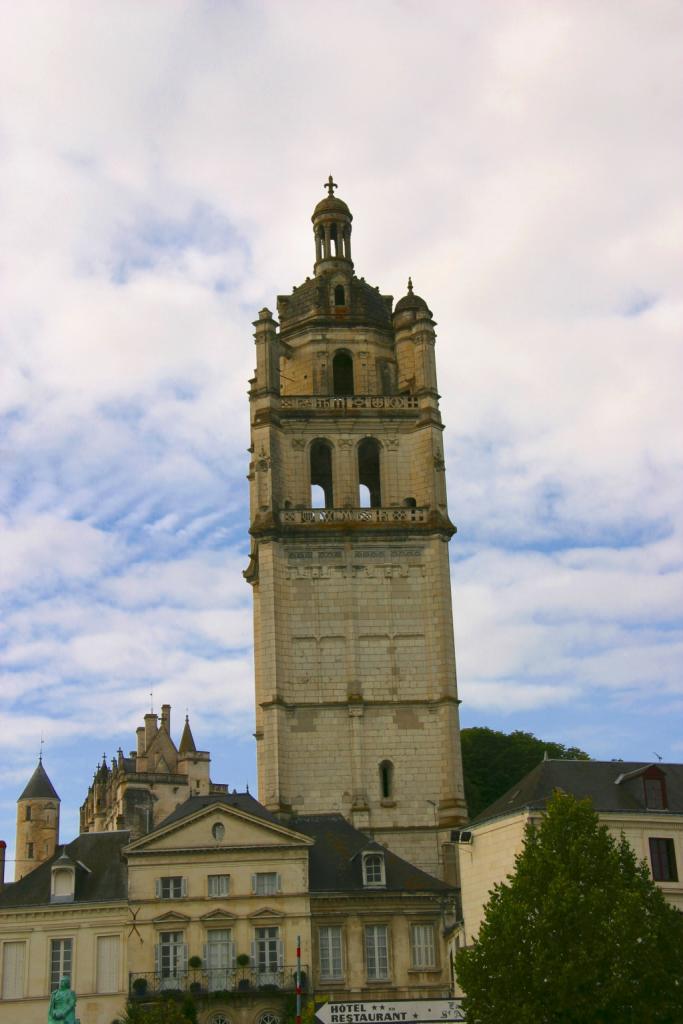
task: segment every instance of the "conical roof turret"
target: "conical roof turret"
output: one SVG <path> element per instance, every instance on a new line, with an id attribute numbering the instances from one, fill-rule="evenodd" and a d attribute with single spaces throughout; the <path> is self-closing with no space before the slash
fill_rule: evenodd
<path id="1" fill-rule="evenodd" d="M 42 757 L 40 757 L 37 766 L 18 800 L 47 798 L 60 800 L 42 764 Z"/>
<path id="2" fill-rule="evenodd" d="M 189 716 L 186 715 L 185 719 L 185 723 L 178 750 L 180 754 L 196 752 L 196 746 L 189 723 Z"/>

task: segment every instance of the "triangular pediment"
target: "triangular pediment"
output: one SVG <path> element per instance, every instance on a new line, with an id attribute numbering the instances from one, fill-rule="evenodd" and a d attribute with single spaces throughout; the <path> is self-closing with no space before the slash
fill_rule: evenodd
<path id="1" fill-rule="evenodd" d="M 221 921 L 236 920 L 237 915 L 221 908 L 217 908 L 209 912 L 200 916 L 200 920 L 207 922 L 214 921 Z"/>
<path id="2" fill-rule="evenodd" d="M 304 849 L 314 844 L 312 839 L 288 828 L 278 822 L 262 819 L 226 802 L 216 801 L 193 810 L 192 801 L 188 801 L 188 814 L 182 814 L 182 805 L 177 809 L 178 817 L 171 815 L 169 820 L 151 833 L 136 840 L 125 849 L 128 855 L 160 853 L 175 851 L 210 851 L 228 854 L 232 851 L 281 847 L 285 848 L 300 847 Z"/>
<path id="3" fill-rule="evenodd" d="M 173 922 L 185 924 L 191 920 L 190 916 L 174 911 L 170 911 L 152 919 L 154 924 L 167 923 L 173 923 Z"/>
<path id="4" fill-rule="evenodd" d="M 287 915 L 280 911 L 269 907 L 262 907 L 246 916 L 251 919 L 266 918 L 283 918 Z"/>

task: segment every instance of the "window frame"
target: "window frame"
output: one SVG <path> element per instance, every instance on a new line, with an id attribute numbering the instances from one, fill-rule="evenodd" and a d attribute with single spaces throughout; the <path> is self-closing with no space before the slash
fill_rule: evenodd
<path id="1" fill-rule="evenodd" d="M 654 882 L 671 883 L 678 883 L 678 871 L 675 850 L 675 843 L 673 837 L 667 837 L 649 836 L 648 842 L 651 872 Z"/>
<path id="2" fill-rule="evenodd" d="M 182 899 L 187 897 L 187 879 L 183 876 L 160 876 L 156 881 L 156 898 L 160 900 L 175 900 Z M 179 883 L 179 892 L 174 892 L 176 886 L 171 883 Z M 165 888 L 169 889 L 167 893 L 163 892 Z"/>
<path id="3" fill-rule="evenodd" d="M 252 894 L 257 896 L 264 897 L 280 894 L 282 890 L 281 875 L 276 871 L 263 871 L 261 872 L 255 872 L 252 876 Z M 274 888 L 263 887 L 263 892 L 259 888 L 259 880 L 271 876 L 274 880 Z"/>
<path id="4" fill-rule="evenodd" d="M 207 874 L 207 898 L 213 899 L 224 898 L 230 894 L 230 874 L 228 873 Z M 212 880 L 224 880 L 225 884 L 225 891 L 211 892 Z M 219 884 L 217 887 L 220 889 L 222 888 Z"/>
<path id="5" fill-rule="evenodd" d="M 376 923 L 364 925 L 364 959 L 367 982 L 385 982 L 391 979 L 390 944 L 390 931 L 388 923 Z M 384 936 L 384 946 L 383 955 L 385 963 L 383 974 L 381 963 L 381 951 L 376 940 L 382 932 Z M 372 931 L 372 952 L 375 962 L 371 973 L 370 956 L 370 949 L 371 945 L 369 940 Z"/>
<path id="6" fill-rule="evenodd" d="M 73 936 L 63 936 L 61 937 L 50 937 L 49 948 L 49 970 L 48 974 L 49 990 L 50 994 L 59 988 L 59 984 L 62 976 L 67 975 L 73 988 L 74 972 L 74 960 L 75 943 Z M 61 946 L 60 952 L 58 958 L 59 968 L 55 979 L 55 962 L 54 951 L 57 944 Z M 67 970 L 64 962 L 68 959 L 69 964 L 69 969 Z M 68 958 L 65 955 L 67 942 L 68 944 Z"/>
<path id="7" fill-rule="evenodd" d="M 383 853 L 378 851 L 367 851 L 362 854 L 362 870 L 363 884 L 365 888 L 382 888 L 386 887 L 386 871 L 385 858 Z M 373 862 L 373 868 L 378 865 L 379 869 L 379 879 L 369 878 L 368 866 L 370 862 Z M 377 865 L 374 864 L 376 859 Z"/>
<path id="8" fill-rule="evenodd" d="M 345 978 L 344 933 L 343 926 L 335 924 L 324 924 L 318 926 L 317 932 L 318 948 L 318 973 L 321 983 L 339 982 Z M 339 970 L 335 971 L 335 951 L 333 947 L 333 943 L 329 941 L 332 937 L 329 933 L 335 932 L 338 937 L 338 958 Z M 324 954 L 330 969 L 325 969 L 323 965 Z M 323 942 L 323 933 L 327 933 L 325 942 Z"/>
<path id="9" fill-rule="evenodd" d="M 26 998 L 26 975 L 28 960 L 28 939 L 23 939 L 5 938 L 0 945 L 0 968 L 2 975 L 0 990 L 0 1000 L 7 1001 Z M 6 961 L 6 950 L 8 946 L 12 946 L 23 947 L 20 960 L 20 977 L 12 979 L 18 981 L 18 994 L 14 994 L 6 995 L 7 976 L 6 971 L 7 966 Z"/>
<path id="10" fill-rule="evenodd" d="M 436 931 L 433 921 L 416 921 L 410 923 L 410 949 L 411 969 L 423 971 L 435 970 L 439 968 L 437 956 Z M 419 928 L 430 939 L 426 942 L 416 942 L 416 933 Z M 425 951 L 427 955 L 417 955 L 420 949 Z M 417 962 L 422 958 L 425 962 Z M 431 952 L 431 959 L 428 957 Z"/>

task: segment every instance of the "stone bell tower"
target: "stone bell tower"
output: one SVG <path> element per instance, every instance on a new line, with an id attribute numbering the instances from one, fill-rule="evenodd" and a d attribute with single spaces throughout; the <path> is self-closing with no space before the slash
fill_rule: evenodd
<path id="1" fill-rule="evenodd" d="M 256 373 L 251 382 L 251 561 L 245 575 L 253 586 L 259 797 L 274 813 L 339 813 L 411 862 L 441 876 L 448 871 L 450 831 L 466 820 L 460 749 L 448 549 L 454 530 L 447 513 L 444 458 L 434 355 L 435 327 L 429 307 L 411 288 L 392 311 L 392 299 L 355 275 L 351 254 L 352 215 L 330 176 L 327 195 L 315 208 L 312 219 L 315 244 L 314 276 L 277 301 L 279 325 L 265 308 L 255 323 Z"/>

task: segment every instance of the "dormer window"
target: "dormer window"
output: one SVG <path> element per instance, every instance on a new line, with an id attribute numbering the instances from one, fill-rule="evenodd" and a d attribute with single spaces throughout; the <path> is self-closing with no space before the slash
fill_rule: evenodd
<path id="1" fill-rule="evenodd" d="M 73 861 L 63 853 L 54 863 L 51 870 L 51 890 L 50 903 L 59 903 L 73 902 L 75 897 L 75 887 L 76 867 Z"/>
<path id="2" fill-rule="evenodd" d="M 657 810 L 664 810 L 668 806 L 664 773 L 656 767 L 652 767 L 645 772 L 643 779 L 645 799 L 645 804 L 648 809 Z"/>
<path id="3" fill-rule="evenodd" d="M 363 873 L 363 884 L 367 887 L 382 887 L 386 885 L 384 854 L 378 853 L 363 853 L 362 863 Z"/>

